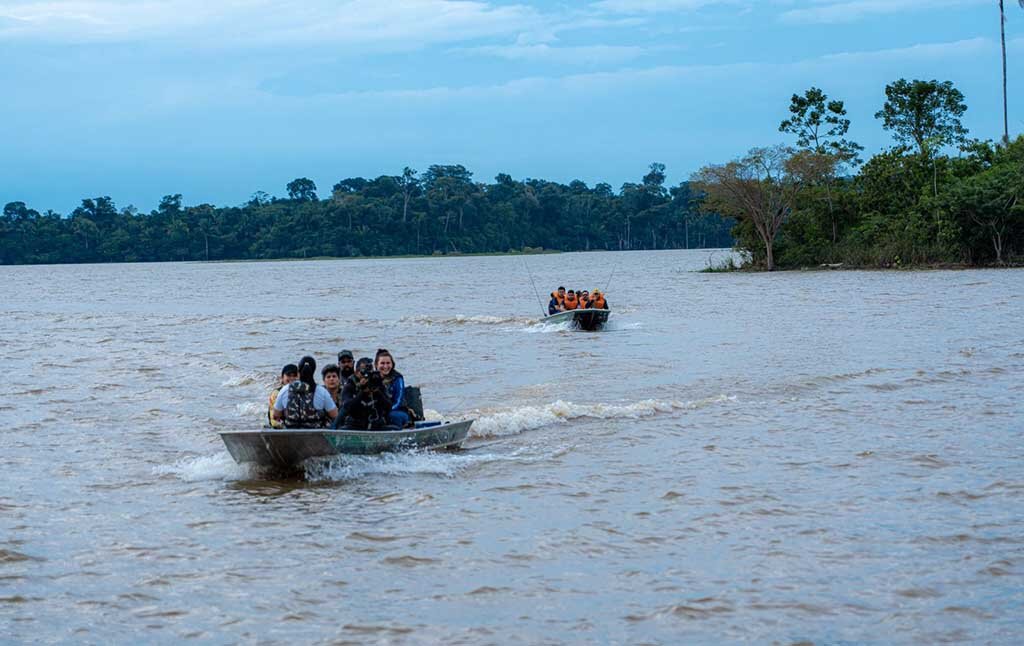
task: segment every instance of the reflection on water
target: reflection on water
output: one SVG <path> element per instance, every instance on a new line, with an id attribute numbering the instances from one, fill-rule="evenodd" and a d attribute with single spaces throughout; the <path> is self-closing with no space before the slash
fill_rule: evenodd
<path id="1" fill-rule="evenodd" d="M 0 405 L 4 444 L 0 459 L 0 626 L 11 641 L 214 641 L 398 643 L 525 643 L 848 642 L 1019 642 L 1024 571 L 1021 370 L 1024 304 L 1019 271 L 702 274 L 708 252 L 555 254 L 527 259 L 538 288 L 602 286 L 617 266 L 609 291 L 615 312 L 608 332 L 591 334 L 536 323 L 537 303 L 520 259 L 504 257 L 353 261 L 0 268 L 6 287 L 0 338 L 9 394 Z M 420 385 L 433 416 L 478 419 L 465 452 L 339 457 L 308 464 L 302 480 L 234 464 L 215 432 L 251 428 L 263 420 L 267 391 L 282 365 L 310 352 L 323 364 L 344 347 L 369 356 L 378 346 L 391 349 L 408 380 Z M 324 288 L 334 284 L 388 286 L 391 291 Z"/>

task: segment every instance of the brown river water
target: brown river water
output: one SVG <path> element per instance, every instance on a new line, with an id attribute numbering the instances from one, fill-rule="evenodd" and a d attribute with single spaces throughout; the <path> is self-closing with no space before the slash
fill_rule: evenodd
<path id="1" fill-rule="evenodd" d="M 0 363 L 8 382 L 0 411 L 0 643 L 357 643 L 361 644 L 1022 643 L 1024 631 L 1024 275 L 1021 270 L 704 274 L 708 251 L 449 258 L 207 264 L 1 267 Z M 304 479 L 281 480 L 233 463 L 216 431 L 259 427 L 269 387 L 282 365 L 310 352 L 323 365 L 344 347 L 366 355 L 387 346 L 435 416 L 477 419 L 465 451 L 346 458 L 310 466 Z M 540 326 L 531 273 L 539 289 L 607 287 L 614 314 L 609 330 L 596 334 Z"/>

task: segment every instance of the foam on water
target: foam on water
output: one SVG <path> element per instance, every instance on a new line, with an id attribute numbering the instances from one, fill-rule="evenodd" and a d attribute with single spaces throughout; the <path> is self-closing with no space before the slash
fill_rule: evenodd
<path id="1" fill-rule="evenodd" d="M 191 482 L 246 479 L 253 477 L 253 469 L 246 465 L 240 465 L 225 451 L 210 455 L 206 455 L 183 458 L 170 465 L 162 465 L 155 467 L 153 471 L 155 475 L 173 475 L 184 481 Z"/>
<path id="2" fill-rule="evenodd" d="M 471 315 L 438 316 L 424 315 L 401 317 L 400 323 L 414 323 L 426 325 L 470 325 L 474 324 L 481 325 L 514 324 L 531 323 L 534 319 L 528 317 L 514 316 Z"/>
<path id="3" fill-rule="evenodd" d="M 267 403 L 262 403 L 246 402 L 235 405 L 235 412 L 236 416 L 241 417 L 260 416 L 265 417 L 267 410 Z"/>
<path id="4" fill-rule="evenodd" d="M 311 482 L 340 481 L 356 480 L 370 476 L 430 475 L 451 478 L 476 467 L 495 462 L 510 462 L 529 463 L 547 459 L 564 451 L 549 448 L 546 452 L 527 451 L 523 449 L 507 454 L 493 453 L 414 451 L 363 456 L 353 455 L 343 455 L 325 459 L 310 460 L 304 465 L 306 478 Z"/>
<path id="5" fill-rule="evenodd" d="M 220 384 L 224 387 L 236 387 L 250 385 L 260 383 L 266 383 L 268 379 L 267 375 L 263 373 L 253 371 L 231 376 Z"/>
<path id="6" fill-rule="evenodd" d="M 735 396 L 721 395 L 717 397 L 693 401 L 657 400 L 649 399 L 627 404 L 577 404 L 560 400 L 541 406 L 526 406 L 479 415 L 471 430 L 471 437 L 492 437 L 512 435 L 558 423 L 566 423 L 572 420 L 582 418 L 609 419 L 635 419 L 652 416 L 661 413 L 669 413 L 687 410 L 693 410 L 714 404 L 735 401 Z"/>

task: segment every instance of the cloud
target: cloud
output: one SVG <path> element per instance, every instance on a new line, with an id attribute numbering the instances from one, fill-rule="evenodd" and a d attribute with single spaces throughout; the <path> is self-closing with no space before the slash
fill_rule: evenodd
<path id="1" fill-rule="evenodd" d="M 898 14 L 919 11 L 934 11 L 941 9 L 989 4 L 989 0 L 849 0 L 836 2 L 820 3 L 815 6 L 793 9 L 783 12 L 780 17 L 782 22 L 801 24 L 822 24 L 849 23 L 876 16 Z"/>
<path id="2" fill-rule="evenodd" d="M 593 9 L 613 13 L 632 14 L 655 13 L 666 13 L 684 11 L 694 11 L 708 6 L 719 5 L 726 5 L 749 4 L 738 0 L 601 0 L 592 4 Z"/>
<path id="3" fill-rule="evenodd" d="M 605 45 L 583 46 L 554 46 L 547 44 L 518 44 L 507 46 L 483 46 L 457 49 L 452 51 L 490 56 L 513 61 L 540 62 L 549 62 L 575 64 L 621 63 L 638 58 L 645 53 L 644 48 L 637 46 L 611 46 Z"/>
<path id="4" fill-rule="evenodd" d="M 977 54 L 984 54 L 995 48 L 995 43 L 986 37 L 941 43 L 925 43 L 902 48 L 833 53 L 787 63 L 755 62 L 691 65 L 663 65 L 641 68 L 627 68 L 618 70 L 568 74 L 559 76 L 530 76 L 499 83 L 462 86 L 436 86 L 428 88 L 366 91 L 348 90 L 321 93 L 320 100 L 331 102 L 337 100 L 430 101 L 479 99 L 488 97 L 521 98 L 535 95 L 552 96 L 560 92 L 585 94 L 619 89 L 634 84 L 654 83 L 660 85 L 688 80 L 712 81 L 735 75 L 748 75 L 763 82 L 782 73 L 827 70 L 833 71 L 840 66 L 868 67 L 875 69 L 885 63 L 904 63 L 911 60 L 926 61 L 946 61 L 969 58 Z M 1008 47 L 1014 51 L 1024 46 L 1024 37 L 1008 41 Z"/>
<path id="5" fill-rule="evenodd" d="M 545 21 L 541 13 L 524 4 L 493 4 L 478 0 L 307 0 L 301 3 L 267 0 L 67 0 L 63 1 L 7 0 L 0 8 L 0 39 L 29 38 L 62 42 L 135 41 L 155 39 L 184 40 L 223 45 L 307 44 L 328 43 L 351 47 L 412 47 L 441 42 L 460 42 L 491 36 L 511 36 L 526 30 L 539 28 Z"/>

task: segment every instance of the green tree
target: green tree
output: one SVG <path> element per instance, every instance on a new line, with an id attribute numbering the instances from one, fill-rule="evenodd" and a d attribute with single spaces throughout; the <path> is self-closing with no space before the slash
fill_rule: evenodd
<path id="1" fill-rule="evenodd" d="M 779 131 L 795 135 L 797 139 L 797 146 L 821 154 L 832 154 L 838 157 L 843 163 L 860 164 L 859 153 L 864 147 L 846 139 L 850 124 L 844 102 L 840 100 L 830 100 L 822 90 L 816 87 L 810 87 L 803 95 L 793 94 L 789 108 L 791 116 L 780 124 Z"/>
<path id="2" fill-rule="evenodd" d="M 704 205 L 708 210 L 733 217 L 752 226 L 764 247 L 766 270 L 771 271 L 775 268 L 774 245 L 776 237 L 795 206 L 797 197 L 805 187 L 827 173 L 834 172 L 835 158 L 830 155 L 823 155 L 808 151 L 795 151 L 788 147 L 779 145 L 766 148 L 754 148 L 743 158 L 720 165 L 705 166 L 691 177 L 694 188 L 705 194 Z"/>
<path id="3" fill-rule="evenodd" d="M 920 154 L 928 156 L 933 150 L 949 145 L 962 146 L 966 144 L 968 132 L 960 120 L 967 110 L 963 95 L 950 81 L 940 82 L 936 80 L 928 81 L 900 79 L 886 86 L 885 92 L 887 99 L 882 108 L 874 116 L 883 121 L 883 128 L 891 131 L 897 142 L 904 145 L 916 144 Z"/>
<path id="4" fill-rule="evenodd" d="M 843 101 L 829 99 L 821 89 L 813 86 L 802 95 L 792 94 L 790 108 L 791 117 L 781 122 L 779 130 L 796 136 L 798 147 L 815 153 L 833 155 L 836 159 L 836 171 L 844 164 L 857 165 L 861 163 L 859 152 L 863 150 L 862 146 L 846 139 L 850 124 Z M 839 224 L 833 196 L 834 175 L 821 178 L 828 209 L 828 222 L 831 229 L 832 245 L 837 244 Z"/>
<path id="5" fill-rule="evenodd" d="M 285 186 L 290 199 L 301 202 L 316 201 L 318 198 L 316 193 L 317 188 L 314 182 L 307 178 L 297 178 Z"/>

